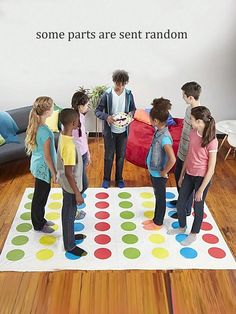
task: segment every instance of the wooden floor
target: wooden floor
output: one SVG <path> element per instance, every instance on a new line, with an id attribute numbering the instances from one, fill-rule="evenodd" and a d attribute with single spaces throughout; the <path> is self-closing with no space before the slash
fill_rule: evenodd
<path id="1" fill-rule="evenodd" d="M 149 271 L 126 270 L 124 271 L 67 271 L 32 273 L 4 272 L 0 273 L 0 312 L 5 314 L 12 313 L 38 313 L 43 314 L 47 313 L 116 314 L 151 314 L 158 313 L 197 314 L 220 313 L 227 314 L 236 313 L 236 271 L 195 270 Z M 227 147 L 223 147 L 219 153 L 214 181 L 207 197 L 207 203 L 220 229 L 232 252 L 236 257 L 236 159 L 223 160 Z M 1 251 L 23 194 L 26 187 L 33 187 L 33 179 L 29 172 L 29 162 L 25 160 L 6 165 L 0 168 L 0 251 Z M 90 146 L 93 162 L 88 171 L 90 187 L 100 187 L 103 168 L 103 145 L 102 140 L 90 139 Z M 149 177 L 145 169 L 138 168 L 129 163 L 125 163 L 124 174 L 127 186 L 150 186 Z M 168 186 L 176 186 L 172 174 L 168 181 Z"/>

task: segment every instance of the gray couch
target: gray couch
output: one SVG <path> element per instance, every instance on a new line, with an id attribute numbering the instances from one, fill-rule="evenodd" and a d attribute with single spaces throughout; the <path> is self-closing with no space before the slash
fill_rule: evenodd
<path id="1" fill-rule="evenodd" d="M 32 106 L 26 106 L 28 107 L 24 107 L 7 111 L 12 117 L 16 123 L 19 129 L 19 131 L 17 132 L 20 143 L 11 143 L 0 146 L 0 165 L 8 162 L 17 160 L 28 157 L 27 156 L 25 151 L 25 147 L 24 140 L 25 142 L 26 131 L 28 124 L 29 115 L 30 111 L 32 108 Z M 56 144 L 59 136 L 59 133 L 54 133 Z"/>

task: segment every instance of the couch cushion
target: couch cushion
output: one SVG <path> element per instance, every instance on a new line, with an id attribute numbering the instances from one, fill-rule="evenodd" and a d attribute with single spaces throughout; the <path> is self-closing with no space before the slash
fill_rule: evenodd
<path id="1" fill-rule="evenodd" d="M 28 125 L 29 115 L 30 112 L 32 108 L 32 106 L 26 106 L 28 107 L 24 107 L 11 110 L 7 111 L 12 117 L 16 123 L 19 129 L 17 133 L 19 133 L 18 134 L 26 131 Z"/>
<path id="2" fill-rule="evenodd" d="M 26 157 L 25 146 L 24 142 L 26 133 L 22 133 L 18 135 L 19 143 L 14 143 L 4 144 L 4 145 L 0 147 L 0 164 L 20 159 Z"/>

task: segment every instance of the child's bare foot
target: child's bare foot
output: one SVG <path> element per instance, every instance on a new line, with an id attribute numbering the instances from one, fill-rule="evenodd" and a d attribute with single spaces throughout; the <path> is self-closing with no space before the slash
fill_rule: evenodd
<path id="1" fill-rule="evenodd" d="M 147 225 L 154 222 L 152 221 L 154 220 L 146 220 L 142 222 L 143 225 Z"/>
<path id="2" fill-rule="evenodd" d="M 158 230 L 162 228 L 164 226 L 162 225 L 157 225 L 153 222 L 145 225 L 144 226 L 143 228 L 146 230 Z"/>

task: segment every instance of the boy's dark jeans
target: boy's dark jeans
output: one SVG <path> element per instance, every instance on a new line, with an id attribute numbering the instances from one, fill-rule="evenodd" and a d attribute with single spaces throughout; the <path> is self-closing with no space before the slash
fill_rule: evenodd
<path id="1" fill-rule="evenodd" d="M 154 177 L 150 175 L 154 191 L 155 199 L 156 197 L 155 210 L 155 214 L 153 220 L 153 222 L 157 225 L 162 225 L 163 223 L 164 218 L 166 210 L 166 186 L 167 178 L 159 177 Z"/>
<path id="2" fill-rule="evenodd" d="M 182 186 L 180 189 L 179 197 L 178 199 L 177 206 L 178 218 L 180 227 L 182 228 L 186 227 L 186 204 L 189 198 L 189 197 L 193 192 L 194 191 L 198 191 L 198 190 L 201 185 L 203 181 L 204 177 L 196 176 L 191 176 L 187 174 L 185 174 Z M 194 206 L 193 204 L 194 212 L 194 219 L 191 231 L 191 233 L 199 233 L 201 226 L 203 218 L 204 212 L 204 203 L 206 196 L 208 190 L 210 185 L 210 181 L 203 193 L 202 200 L 198 202 L 194 200 Z"/>
<path id="3" fill-rule="evenodd" d="M 174 172 L 176 184 L 178 192 L 179 194 L 180 189 L 178 185 L 178 183 L 183 166 L 183 162 L 184 163 L 179 157 L 177 157 L 176 162 L 175 172 Z M 187 201 L 186 205 L 186 209 L 187 215 L 190 215 L 192 206 L 193 205 L 193 201 L 194 193 L 192 193 Z"/>
<path id="4" fill-rule="evenodd" d="M 63 191 L 63 196 L 62 217 L 62 223 L 63 237 L 64 247 L 67 252 L 75 247 L 74 223 L 77 208 L 76 206 L 76 201 L 75 194 L 73 194 L 69 193 L 64 190 Z"/>
<path id="5" fill-rule="evenodd" d="M 110 181 L 111 177 L 112 165 L 113 165 L 114 155 L 116 152 L 116 166 L 115 179 L 116 181 L 123 180 L 122 174 L 126 149 L 127 139 L 127 133 L 126 131 L 122 133 L 116 133 L 108 132 L 104 134 L 104 145 L 105 149 L 104 160 L 104 180 Z"/>
<path id="6" fill-rule="evenodd" d="M 32 201 L 31 212 L 31 218 L 33 226 L 35 230 L 40 230 L 43 228 L 47 221 L 44 217 L 45 213 L 45 207 L 47 202 L 48 196 L 50 192 L 51 186 L 50 184 L 44 181 L 37 178 L 35 178 L 35 187 Z"/>

